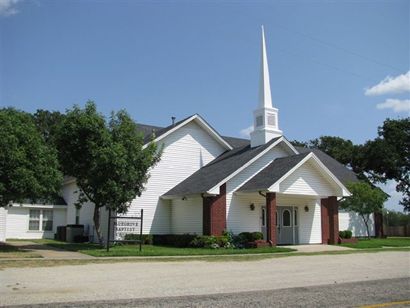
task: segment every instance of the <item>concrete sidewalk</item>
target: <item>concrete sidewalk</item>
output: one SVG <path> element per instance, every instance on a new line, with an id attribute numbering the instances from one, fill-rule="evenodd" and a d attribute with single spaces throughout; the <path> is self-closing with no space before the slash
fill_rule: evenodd
<path id="1" fill-rule="evenodd" d="M 309 245 L 295 245 L 279 246 L 281 247 L 295 249 L 299 252 L 306 253 L 324 252 L 335 251 L 341 251 L 352 250 L 352 248 L 341 246 L 332 245 L 318 244 L 311 244 Z"/>
<path id="2" fill-rule="evenodd" d="M 42 258 L 49 259 L 93 259 L 94 257 L 84 254 L 77 252 L 69 251 L 61 249 L 56 248 L 51 246 L 41 244 L 29 241 L 7 241 L 7 244 L 17 247 L 20 249 L 30 251 L 39 254 Z"/>

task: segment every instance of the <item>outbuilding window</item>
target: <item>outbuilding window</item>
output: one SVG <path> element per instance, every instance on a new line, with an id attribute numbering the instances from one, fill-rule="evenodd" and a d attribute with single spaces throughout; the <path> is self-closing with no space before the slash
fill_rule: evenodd
<path id="1" fill-rule="evenodd" d="M 53 210 L 49 210 L 45 209 L 44 210 L 36 209 L 31 209 L 29 213 L 29 228 L 27 228 L 31 231 L 52 231 L 53 227 Z"/>

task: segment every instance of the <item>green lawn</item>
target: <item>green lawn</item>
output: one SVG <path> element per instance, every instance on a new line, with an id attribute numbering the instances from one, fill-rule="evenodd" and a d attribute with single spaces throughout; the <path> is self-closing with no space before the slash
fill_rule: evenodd
<path id="1" fill-rule="evenodd" d="M 225 255 L 248 254 L 291 252 L 296 250 L 287 248 L 277 247 L 254 248 L 250 249 L 227 249 L 221 248 L 217 249 L 203 248 L 181 248 L 147 245 L 143 245 L 141 253 L 137 245 L 118 245 L 111 247 L 109 253 L 105 249 L 96 244 L 78 243 L 80 244 L 62 242 L 53 240 L 35 240 L 37 242 L 58 248 L 72 251 L 76 251 L 93 256 L 100 257 L 129 256 L 189 256 L 193 255 L 197 256 L 206 255 Z"/>
<path id="2" fill-rule="evenodd" d="M 359 239 L 358 243 L 354 244 L 341 244 L 341 246 L 344 246 L 352 248 L 363 249 L 373 248 L 392 247 L 410 247 L 410 237 L 388 237 L 390 238 L 381 239 L 377 238 L 367 239 Z"/>
<path id="3" fill-rule="evenodd" d="M 38 254 L 34 253 L 29 250 L 24 250 L 18 247 L 13 246 L 5 244 L 0 244 L 0 259 L 21 258 L 31 258 L 42 257 Z"/>

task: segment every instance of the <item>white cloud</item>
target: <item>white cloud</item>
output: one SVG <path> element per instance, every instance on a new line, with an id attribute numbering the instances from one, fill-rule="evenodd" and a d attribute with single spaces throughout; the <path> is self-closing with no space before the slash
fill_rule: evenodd
<path id="1" fill-rule="evenodd" d="M 393 94 L 406 92 L 410 92 L 410 70 L 406 73 L 395 77 L 388 76 L 378 84 L 372 87 L 365 90 L 365 96 L 373 96 L 387 94 Z"/>
<path id="2" fill-rule="evenodd" d="M 16 8 L 16 4 L 21 0 L 0 0 L 0 16 L 8 16 L 13 15 L 18 13 L 18 11 Z"/>
<path id="3" fill-rule="evenodd" d="M 241 130 L 240 132 L 240 136 L 246 138 L 250 138 L 250 134 L 253 130 L 253 125 L 250 126 Z"/>
<path id="4" fill-rule="evenodd" d="M 385 102 L 377 104 L 377 109 L 393 109 L 393 111 L 397 113 L 402 112 L 409 112 L 410 114 L 410 99 L 406 99 L 402 100 L 398 99 L 387 99 Z"/>

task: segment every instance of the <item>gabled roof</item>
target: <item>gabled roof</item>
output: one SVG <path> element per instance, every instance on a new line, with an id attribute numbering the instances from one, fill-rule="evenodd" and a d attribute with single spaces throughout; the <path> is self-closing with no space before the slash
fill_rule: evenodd
<path id="1" fill-rule="evenodd" d="M 344 165 L 337 161 L 337 160 L 318 149 L 312 149 L 301 147 L 294 147 L 301 153 L 306 153 L 313 152 L 328 169 L 345 185 L 350 182 L 357 182 L 358 179 L 355 173 Z"/>
<path id="2" fill-rule="evenodd" d="M 236 148 L 221 155 L 180 183 L 163 195 L 163 197 L 168 197 L 204 193 L 208 192 L 219 186 L 221 182 L 226 182 L 231 177 L 249 164 L 271 148 L 282 141 L 286 140 L 282 137 L 277 137 L 265 144 L 257 147 L 251 148 L 249 144 L 242 147 Z"/>
<path id="3" fill-rule="evenodd" d="M 308 152 L 304 153 L 295 155 L 276 159 L 237 190 L 240 191 L 248 191 L 263 190 L 268 188 L 275 183 L 300 162 L 310 153 Z"/>
<path id="4" fill-rule="evenodd" d="M 154 135 L 154 143 L 159 141 L 168 135 L 182 127 L 188 123 L 194 121 L 206 131 L 219 143 L 224 147 L 230 150 L 234 148 L 211 126 L 200 116 L 197 114 L 193 114 L 195 115 L 190 116 L 175 123 L 174 124 L 154 132 L 154 134 L 150 134 L 146 135 L 144 139 L 145 143 L 145 147 L 152 140 L 152 136 Z M 144 127 L 145 130 L 148 127 Z"/>
<path id="5" fill-rule="evenodd" d="M 146 143 L 150 141 L 151 141 L 152 136 L 158 137 L 164 134 L 171 129 L 176 126 L 190 118 L 192 116 L 189 116 L 177 122 L 173 125 L 168 125 L 170 126 L 164 127 L 156 126 L 144 124 L 137 124 L 139 130 L 143 133 L 144 137 L 144 142 Z M 221 136 L 224 140 L 234 148 L 242 147 L 247 145 L 251 142 L 247 139 L 239 138 L 235 137 Z"/>
<path id="6" fill-rule="evenodd" d="M 281 183 L 292 174 L 300 167 L 308 161 L 314 161 L 316 166 L 323 174 L 325 176 L 340 189 L 341 196 L 350 196 L 350 193 L 346 187 L 340 181 L 313 152 L 307 152 L 300 154 L 282 158 L 275 159 L 274 161 L 257 174 L 241 187 L 237 191 L 275 191 L 279 192 L 280 188 L 279 184 Z"/>

